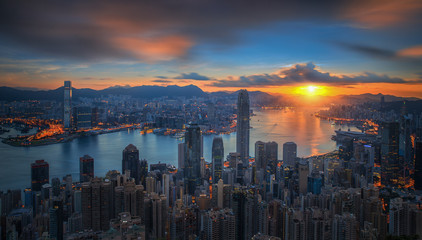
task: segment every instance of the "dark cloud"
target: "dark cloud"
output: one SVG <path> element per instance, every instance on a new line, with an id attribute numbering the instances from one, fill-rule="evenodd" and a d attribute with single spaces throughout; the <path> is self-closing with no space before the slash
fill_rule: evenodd
<path id="1" fill-rule="evenodd" d="M 234 44 L 243 39 L 237 34 L 242 30 L 260 27 L 271 23 L 294 20 L 305 20 L 327 22 L 341 22 L 367 27 L 388 27 L 392 25 L 406 23 L 416 25 L 420 23 L 422 5 L 420 0 L 371 0 L 356 0 L 351 2 L 344 0 L 324 0 L 320 1 L 306 0 L 291 1 L 281 0 L 258 1 L 252 0 L 212 1 L 193 1 L 189 0 L 169 1 L 130 1 L 123 4 L 119 2 L 94 0 L 90 1 L 31 1 L 0 1 L 0 32 L 1 44 L 63 59 L 94 60 L 125 59 L 152 62 L 184 58 L 192 47 L 199 42 L 216 42 L 226 45 Z"/>
<path id="2" fill-rule="evenodd" d="M 164 76 L 155 76 L 155 78 L 164 79 L 168 79 L 168 77 Z"/>
<path id="3" fill-rule="evenodd" d="M 189 73 L 180 73 L 182 74 L 173 78 L 176 79 L 187 79 L 194 80 L 203 81 L 212 80 L 209 77 L 201 75 L 197 73 L 193 72 Z"/>
<path id="4" fill-rule="evenodd" d="M 152 82 L 159 83 L 169 83 L 173 82 L 169 80 L 158 79 L 156 80 L 152 80 Z"/>
<path id="5" fill-rule="evenodd" d="M 336 44 L 347 49 L 366 55 L 372 57 L 384 60 L 388 60 L 393 61 L 396 63 L 403 64 L 408 66 L 411 65 L 412 67 L 417 66 L 422 67 L 422 59 L 417 57 L 402 54 L 402 51 L 396 51 L 380 48 L 369 46 L 358 44 L 354 44 L 348 43 L 340 42 Z"/>
<path id="6" fill-rule="evenodd" d="M 386 75 L 381 75 L 373 73 L 367 72 L 357 75 L 338 75 L 320 71 L 313 63 L 309 63 L 305 64 L 297 64 L 290 68 L 281 69 L 278 73 L 270 74 L 262 74 L 245 76 L 241 76 L 235 79 L 233 78 L 225 80 L 218 80 L 210 86 L 221 87 L 253 87 L 276 86 L 291 85 L 299 83 L 312 83 L 332 85 L 352 85 L 362 83 L 407 83 L 406 81 L 400 78 L 390 77 Z"/>

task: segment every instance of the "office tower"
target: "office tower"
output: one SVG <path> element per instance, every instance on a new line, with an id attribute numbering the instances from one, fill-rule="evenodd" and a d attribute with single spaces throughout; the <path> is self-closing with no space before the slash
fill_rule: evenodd
<path id="1" fill-rule="evenodd" d="M 134 178 L 136 184 L 139 184 L 140 180 L 140 169 L 141 169 L 140 165 L 139 156 L 139 151 L 134 145 L 130 144 L 123 150 L 122 171 L 124 175 L 127 169 L 128 170 L 130 171 L 130 177 Z"/>
<path id="2" fill-rule="evenodd" d="M 265 152 L 265 143 L 261 141 L 257 141 L 255 144 L 255 164 L 257 168 L 257 170 L 264 170 L 265 172 L 267 165 L 267 160 Z"/>
<path id="3" fill-rule="evenodd" d="M 236 152 L 240 153 L 241 160 L 245 163 L 249 161 L 249 144 L 250 122 L 250 106 L 248 94 L 247 90 L 240 90 L 238 95 L 237 110 L 237 125 L 236 148 Z"/>
<path id="4" fill-rule="evenodd" d="M 64 103 L 63 105 L 64 109 L 63 122 L 64 128 L 68 130 L 69 129 L 71 128 L 71 124 L 72 104 L 71 105 L 72 97 L 72 92 L 71 81 L 65 81 L 64 84 Z"/>
<path id="5" fill-rule="evenodd" d="M 79 167 L 80 169 L 80 182 L 87 182 L 94 177 L 94 159 L 88 155 L 84 155 L 83 157 L 80 157 Z"/>
<path id="6" fill-rule="evenodd" d="M 36 162 L 31 164 L 31 185 L 32 191 L 41 191 L 41 188 L 43 184 L 49 183 L 49 164 L 43 160 L 36 160 Z"/>
<path id="7" fill-rule="evenodd" d="M 399 178 L 402 174 L 399 158 L 399 123 L 395 122 L 384 122 L 381 126 L 381 184 L 387 186 L 398 186 L 399 182 Z"/>
<path id="8" fill-rule="evenodd" d="M 86 106 L 80 106 L 74 109 L 76 110 L 75 115 L 74 115 L 76 119 L 75 120 L 76 126 L 78 130 L 85 129 L 90 129 L 92 126 L 92 110 L 90 107 Z"/>
<path id="9" fill-rule="evenodd" d="M 181 170 L 184 168 L 185 154 L 184 156 L 185 150 L 185 143 L 179 143 L 178 146 L 178 169 Z"/>
<path id="10" fill-rule="evenodd" d="M 24 190 L 24 202 L 25 200 L 24 204 L 25 208 L 32 208 L 33 204 L 33 194 L 32 189 L 28 188 L 27 188 L 25 189 Z M 1 199 L 0 201 L 0 206 L 1 204 Z"/>
<path id="11" fill-rule="evenodd" d="M 269 142 L 265 143 L 265 149 L 266 161 L 270 166 L 271 174 L 275 174 L 277 168 L 278 160 L 278 145 L 277 143 L 273 141 L 274 142 Z"/>
<path id="12" fill-rule="evenodd" d="M 111 213 L 111 202 L 112 190 L 110 181 L 107 178 L 104 182 L 99 178 L 95 178 L 88 182 L 82 183 L 82 192 L 81 196 L 82 208 L 82 224 L 84 229 L 92 229 L 93 231 L 108 230 Z"/>
<path id="13" fill-rule="evenodd" d="M 146 188 L 146 178 L 148 174 L 148 164 L 147 160 L 143 159 L 144 160 L 140 160 L 140 180 L 139 184 L 143 185 L 144 189 Z"/>
<path id="14" fill-rule="evenodd" d="M 200 178 L 201 170 L 200 162 L 201 160 L 201 134 L 200 127 L 196 124 L 192 124 L 186 129 L 185 138 L 185 160 L 184 167 L 185 185 L 187 189 L 188 194 L 193 195 L 197 186 L 199 186 L 201 182 Z"/>
<path id="15" fill-rule="evenodd" d="M 55 196 L 59 196 L 61 191 L 61 184 L 60 179 L 56 177 L 57 178 L 53 178 L 51 182 L 52 188 L 52 195 Z"/>
<path id="16" fill-rule="evenodd" d="M 414 184 L 415 190 L 421 190 L 422 192 L 422 141 L 420 140 L 415 142 L 415 171 L 414 178 L 415 186 Z"/>
<path id="17" fill-rule="evenodd" d="M 308 184 L 309 166 L 308 162 L 299 162 L 298 165 L 299 183 L 299 194 L 301 194 L 306 195 L 308 187 L 307 184 Z"/>
<path id="18" fill-rule="evenodd" d="M 308 182 L 307 184 L 308 192 L 312 192 L 314 194 L 319 194 L 321 193 L 321 189 L 323 185 L 323 179 L 321 175 L 317 172 L 313 171 L 311 175 L 311 176 L 308 177 Z"/>
<path id="19" fill-rule="evenodd" d="M 216 183 L 221 179 L 222 179 L 222 173 L 224 161 L 224 152 L 223 139 L 220 137 L 214 137 L 212 145 L 212 162 L 213 166 L 212 173 L 213 182 Z"/>
<path id="20" fill-rule="evenodd" d="M 284 165 L 293 166 L 295 165 L 295 160 L 297 156 L 297 145 L 293 142 L 287 142 L 283 144 L 283 159 Z"/>
<path id="21" fill-rule="evenodd" d="M 54 198 L 53 202 L 53 206 L 50 208 L 49 213 L 50 218 L 49 221 L 49 230 L 50 238 L 53 239 L 62 240 L 63 238 L 63 204 L 60 198 Z"/>

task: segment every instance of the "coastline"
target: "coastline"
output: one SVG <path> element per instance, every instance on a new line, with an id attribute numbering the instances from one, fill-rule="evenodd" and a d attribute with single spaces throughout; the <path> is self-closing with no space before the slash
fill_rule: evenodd
<path id="1" fill-rule="evenodd" d="M 37 140 L 27 141 L 23 140 L 23 139 L 19 141 L 19 137 L 9 138 L 3 138 L 2 143 L 15 147 L 33 147 L 49 145 L 61 143 L 69 142 L 77 138 L 88 136 L 93 136 L 122 131 L 129 129 L 135 129 L 137 126 L 127 126 L 119 128 L 107 130 L 108 129 L 93 131 L 85 132 L 81 132 L 71 133 L 66 135 L 62 134 L 53 137 Z"/>

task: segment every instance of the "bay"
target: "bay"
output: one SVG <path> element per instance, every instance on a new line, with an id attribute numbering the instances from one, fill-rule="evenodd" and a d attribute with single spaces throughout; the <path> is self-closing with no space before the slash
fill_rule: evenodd
<path id="1" fill-rule="evenodd" d="M 86 154 L 94 158 L 94 170 L 96 176 L 104 176 L 108 170 L 117 170 L 121 171 L 122 151 L 129 144 L 133 144 L 140 150 L 140 158 L 147 160 L 149 164 L 161 162 L 177 166 L 177 144 L 183 141 L 171 137 L 152 134 L 140 135 L 139 130 L 130 130 L 94 136 L 82 137 L 69 142 L 35 147 L 15 147 L 0 143 L 0 190 L 14 189 L 30 187 L 30 164 L 36 160 L 43 159 L 50 164 L 50 178 L 57 177 L 61 178 L 67 174 L 71 174 L 75 182 L 79 180 L 79 158 Z M 254 157 L 254 146 L 256 141 L 274 141 L 278 143 L 278 157 L 282 160 L 282 143 L 293 141 L 298 145 L 298 156 L 302 157 L 329 152 L 337 148 L 336 143 L 330 139 L 336 129 L 342 128 L 347 131 L 347 126 L 332 125 L 329 121 L 320 119 L 312 115 L 319 109 L 313 108 L 300 109 L 290 108 L 278 110 L 253 110 L 256 115 L 251 118 L 250 145 L 250 155 Z M 222 135 L 224 145 L 225 155 L 236 150 L 236 133 Z M 211 162 L 211 155 L 212 141 L 215 135 L 205 135 L 204 140 L 204 157 L 206 161 Z M 351 130 L 357 131 L 355 127 L 350 127 Z M 6 132 L 3 137 L 8 136 Z"/>

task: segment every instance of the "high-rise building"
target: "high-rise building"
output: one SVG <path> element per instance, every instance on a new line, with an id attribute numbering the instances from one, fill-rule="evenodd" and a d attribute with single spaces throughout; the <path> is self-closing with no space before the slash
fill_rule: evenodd
<path id="1" fill-rule="evenodd" d="M 415 142 L 415 169 L 414 180 L 415 184 L 414 186 L 416 190 L 421 190 L 422 192 L 422 140 L 421 142 L 420 140 Z"/>
<path id="2" fill-rule="evenodd" d="M 105 230 L 109 230 L 109 223 L 111 215 L 111 200 L 112 192 L 111 183 L 107 178 L 104 182 L 99 178 L 93 178 L 90 182 L 86 182 L 82 184 L 81 203 L 82 201 L 82 224 L 84 229 L 91 229 L 95 231 Z"/>
<path id="3" fill-rule="evenodd" d="M 257 141 L 255 144 L 255 163 L 258 171 L 259 170 L 264 169 L 265 171 L 267 164 L 267 160 L 265 152 L 265 143 L 261 141 Z"/>
<path id="4" fill-rule="evenodd" d="M 241 159 L 244 163 L 249 161 L 249 149 L 250 127 L 250 105 L 249 98 L 247 90 L 240 90 L 238 95 L 237 110 L 237 127 L 236 148 L 236 152 L 240 153 Z"/>
<path id="5" fill-rule="evenodd" d="M 80 182 L 87 182 L 91 180 L 94 176 L 94 159 L 88 155 L 84 155 L 83 157 L 80 157 L 79 168 L 80 166 Z"/>
<path id="6" fill-rule="evenodd" d="M 224 152 L 223 139 L 220 137 L 216 137 L 213 139 L 212 150 L 212 162 L 213 166 L 212 173 L 213 182 L 216 183 L 221 179 L 222 179 L 222 173 L 224 161 Z"/>
<path id="7" fill-rule="evenodd" d="M 65 129 L 69 129 L 71 128 L 71 124 L 72 104 L 71 105 L 72 97 L 72 92 L 71 81 L 65 81 L 64 84 L 64 101 L 63 108 L 64 106 L 63 124 Z"/>
<path id="8" fill-rule="evenodd" d="M 130 144 L 123 150 L 122 169 L 123 174 L 125 174 L 125 171 L 129 170 L 130 172 L 130 177 L 134 178 L 136 184 L 139 184 L 140 180 L 140 170 L 139 151 L 134 145 Z"/>
<path id="9" fill-rule="evenodd" d="M 41 191 L 41 188 L 43 184 L 49 183 L 49 165 L 46 161 L 42 160 L 36 160 L 35 163 L 31 163 L 31 185 L 32 191 Z"/>
<path id="10" fill-rule="evenodd" d="M 185 143 L 179 143 L 178 146 L 178 169 L 183 169 L 184 167 L 185 155 L 184 157 L 185 151 Z"/>
<path id="11" fill-rule="evenodd" d="M 384 122 L 381 127 L 381 184 L 387 186 L 397 186 L 399 183 L 399 178 L 402 174 L 400 163 L 399 154 L 399 122 Z"/>
<path id="12" fill-rule="evenodd" d="M 308 188 L 308 180 L 309 170 L 309 166 L 308 162 L 299 162 L 298 165 L 299 184 L 299 194 L 301 194 L 306 195 Z"/>
<path id="13" fill-rule="evenodd" d="M 49 228 L 50 238 L 59 240 L 63 239 L 63 204 L 60 198 L 55 198 L 53 201 L 53 206 L 50 208 L 49 213 L 50 218 L 49 221 Z"/>
<path id="14" fill-rule="evenodd" d="M 292 142 L 287 142 L 283 144 L 283 159 L 284 165 L 293 166 L 295 165 L 295 160 L 297 156 L 297 147 L 296 143 Z"/>
<path id="15" fill-rule="evenodd" d="M 201 175 L 201 132 L 200 128 L 198 124 L 192 124 L 186 129 L 185 138 L 185 157 L 184 170 L 185 184 L 187 191 L 190 195 L 194 195 L 196 187 L 200 185 L 201 181 L 200 177 Z"/>
<path id="16" fill-rule="evenodd" d="M 277 168 L 278 160 L 278 145 L 277 143 L 273 141 L 274 142 L 269 142 L 265 143 L 265 147 L 266 163 L 270 165 L 271 173 L 271 174 L 275 174 Z"/>
<path id="17" fill-rule="evenodd" d="M 88 129 L 92 127 L 92 110 L 90 107 L 86 106 L 80 106 L 76 108 L 75 109 L 75 121 L 77 129 Z"/>
<path id="18" fill-rule="evenodd" d="M 140 180 L 139 184 L 142 184 L 145 190 L 146 187 L 146 178 L 148 174 L 148 164 L 147 160 L 143 159 L 144 160 L 140 160 Z"/>

